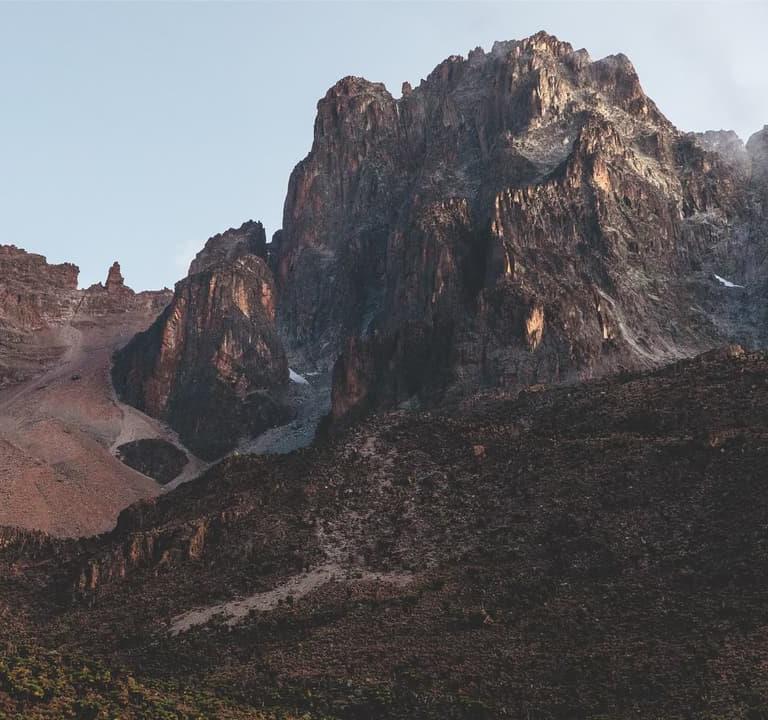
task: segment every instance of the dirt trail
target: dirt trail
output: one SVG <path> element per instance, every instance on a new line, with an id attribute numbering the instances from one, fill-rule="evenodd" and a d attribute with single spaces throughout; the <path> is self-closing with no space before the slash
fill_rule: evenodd
<path id="1" fill-rule="evenodd" d="M 409 584 L 413 579 L 413 574 L 402 572 L 373 572 L 357 569 L 346 570 L 337 563 L 327 563 L 307 572 L 292 576 L 272 590 L 254 594 L 244 598 L 203 608 L 193 609 L 172 619 L 169 631 L 172 635 L 177 635 L 197 626 L 204 625 L 215 617 L 221 617 L 230 627 L 238 624 L 253 611 L 266 612 L 274 609 L 289 598 L 297 600 L 329 582 L 342 582 L 349 583 L 374 582 L 402 586 Z"/>

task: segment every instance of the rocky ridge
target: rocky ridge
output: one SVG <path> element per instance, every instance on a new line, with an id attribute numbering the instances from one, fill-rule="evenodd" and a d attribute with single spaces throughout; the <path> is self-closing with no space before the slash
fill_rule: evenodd
<path id="1" fill-rule="evenodd" d="M 0 245 L 0 387 L 15 384 L 39 373 L 62 356 L 66 348 L 56 337 L 57 331 L 72 321 L 78 313 L 82 315 L 117 315 L 131 313 L 159 313 L 170 299 L 170 291 L 153 291 L 136 293 L 125 285 L 117 262 L 110 268 L 106 285 L 97 284 L 85 289 L 78 289 L 79 267 L 70 263 L 50 265 L 43 256 L 27 252 L 12 245 Z"/>
<path id="2" fill-rule="evenodd" d="M 232 228 L 224 232 L 209 238 L 204 247 L 196 256 L 190 265 L 188 275 L 194 275 L 215 264 L 232 261 L 240 257 L 251 255 L 267 260 L 267 249 L 266 234 L 262 223 L 249 220 L 236 229 Z"/>

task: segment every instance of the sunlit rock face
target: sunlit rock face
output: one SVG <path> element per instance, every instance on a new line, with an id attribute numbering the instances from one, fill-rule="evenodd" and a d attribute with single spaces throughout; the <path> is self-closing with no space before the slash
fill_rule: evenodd
<path id="1" fill-rule="evenodd" d="M 213 459 L 232 449 L 242 435 L 256 435 L 285 418 L 281 395 L 288 382 L 288 364 L 275 328 L 275 288 L 271 273 L 264 260 L 254 255 L 242 254 L 230 259 L 202 263 L 202 270 L 177 283 L 173 300 L 149 330 L 136 336 L 115 358 L 113 378 L 117 391 L 126 402 L 151 415 L 166 420 L 179 434 L 184 443 L 204 459 Z"/>
<path id="2" fill-rule="evenodd" d="M 27 252 L 12 245 L 0 245 L 0 324 L 21 331 L 32 331 L 41 329 L 69 318 L 73 312 L 79 299 L 77 288 L 79 268 L 71 263 L 49 264 L 44 256 Z"/>
<path id="3" fill-rule="evenodd" d="M 290 352 L 334 369 L 333 412 L 337 416 L 372 407 L 388 407 L 407 400 L 432 403 L 453 393 L 589 377 L 618 369 L 651 366 L 700 351 L 721 342 L 732 319 L 717 321 L 713 274 L 749 213 L 747 198 L 751 163 L 737 138 L 696 136 L 679 132 L 644 93 L 632 64 L 623 54 L 592 62 L 587 53 L 542 32 L 535 36 L 446 59 L 416 89 L 404 84 L 402 97 L 396 100 L 383 85 L 352 77 L 341 79 L 319 102 L 312 150 L 291 174 L 282 231 L 272 251 L 279 296 L 279 323 Z"/>

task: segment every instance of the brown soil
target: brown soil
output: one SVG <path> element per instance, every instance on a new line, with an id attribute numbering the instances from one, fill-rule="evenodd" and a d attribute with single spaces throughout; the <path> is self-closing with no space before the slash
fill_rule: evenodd
<path id="1" fill-rule="evenodd" d="M 144 313 L 121 313 L 91 317 L 79 314 L 69 323 L 46 332 L 63 352 L 43 373 L 25 381 L 0 390 L 0 524 L 43 530 L 56 536 L 79 536 L 95 534 L 112 528 L 121 510 L 137 500 L 155 495 L 161 490 L 154 480 L 126 466 L 114 456 L 114 445 L 143 437 L 158 437 L 177 444 L 175 436 L 158 423 L 116 401 L 109 374 L 112 353 L 152 320 Z M 189 476 L 203 464 L 193 460 Z"/>

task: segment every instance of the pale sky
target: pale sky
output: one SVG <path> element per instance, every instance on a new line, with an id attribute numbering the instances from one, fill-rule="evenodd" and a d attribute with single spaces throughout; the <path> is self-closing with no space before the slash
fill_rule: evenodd
<path id="1" fill-rule="evenodd" d="M 735 129 L 744 140 L 768 122 L 768 3 L 640 2 L 380 2 L 122 3 L 0 2 L 0 241 L 46 255 L 52 261 L 73 261 L 81 267 L 81 285 L 104 279 L 110 262 L 120 260 L 127 283 L 138 290 L 170 285 L 185 274 L 188 262 L 209 236 L 249 219 L 262 219 L 270 236 L 280 225 L 289 172 L 310 149 L 316 102 L 339 77 L 352 74 L 383 82 L 397 97 L 404 79 L 415 85 L 443 58 L 500 40 L 520 38 L 544 29 L 597 57 L 624 51 L 635 64 L 646 91 L 672 121 L 684 130 Z"/>

